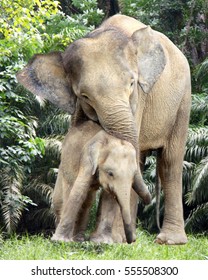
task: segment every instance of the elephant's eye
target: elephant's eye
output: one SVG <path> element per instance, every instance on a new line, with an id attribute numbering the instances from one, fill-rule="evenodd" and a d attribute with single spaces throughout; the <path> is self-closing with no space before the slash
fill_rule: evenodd
<path id="1" fill-rule="evenodd" d="M 113 178 L 114 176 L 114 175 L 113 171 L 109 170 L 106 171 L 106 172 L 109 177 Z"/>
<path id="2" fill-rule="evenodd" d="M 85 100 L 89 100 L 89 97 L 84 93 L 81 94 L 82 98 L 84 98 Z"/>
<path id="3" fill-rule="evenodd" d="M 131 79 L 130 87 L 132 91 L 134 87 L 134 79 Z"/>

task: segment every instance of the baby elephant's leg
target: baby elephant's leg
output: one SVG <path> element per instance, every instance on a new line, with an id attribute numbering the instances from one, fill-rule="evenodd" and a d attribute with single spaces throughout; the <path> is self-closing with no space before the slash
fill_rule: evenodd
<path id="1" fill-rule="evenodd" d="M 61 213 L 63 206 L 64 203 L 63 198 L 64 194 L 65 182 L 64 177 L 61 171 L 61 169 L 59 169 L 58 175 L 55 186 L 53 193 L 52 200 L 52 207 L 55 217 L 55 221 L 56 227 L 57 227 L 60 221 L 61 217 Z"/>
<path id="2" fill-rule="evenodd" d="M 96 189 L 94 188 L 90 188 L 90 190 L 84 203 L 83 204 L 79 214 L 75 225 L 74 234 L 74 241 L 76 241 L 81 242 L 85 240 L 85 232 L 87 228 L 89 222 L 90 212 L 92 205 L 95 200 L 96 196 Z"/>
<path id="3" fill-rule="evenodd" d="M 77 179 L 69 195 L 64 204 L 64 206 L 61 215 L 61 219 L 52 238 L 53 241 L 73 241 L 73 236 L 75 224 L 76 220 L 77 220 L 78 214 L 87 196 L 89 190 L 90 184 L 90 182 Z"/>

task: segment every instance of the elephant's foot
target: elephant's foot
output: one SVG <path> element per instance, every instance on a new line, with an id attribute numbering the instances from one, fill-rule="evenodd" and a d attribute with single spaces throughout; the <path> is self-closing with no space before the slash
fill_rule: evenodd
<path id="1" fill-rule="evenodd" d="M 114 234 L 116 233 L 112 234 L 108 233 L 108 234 L 101 233 L 101 234 L 96 233 L 92 233 L 90 237 L 90 241 L 97 243 L 103 243 L 107 244 L 118 243 L 124 243 L 126 242 L 126 238 L 123 235 L 119 234 Z M 136 239 L 136 235 L 132 235 L 134 236 L 133 241 L 133 243 Z"/>
<path id="2" fill-rule="evenodd" d="M 186 244 L 188 240 L 187 241 L 187 237 L 184 231 L 183 230 L 178 232 L 174 231 L 164 231 L 162 230 L 157 236 L 155 242 L 156 243 L 160 244 L 173 245 L 179 245 Z"/>
<path id="3" fill-rule="evenodd" d="M 92 235 L 91 233 L 90 240 L 91 241 L 95 243 L 100 243 L 98 244 L 102 243 L 109 244 L 115 243 L 114 242 L 112 238 L 111 235 L 105 234 L 99 234 L 93 233 Z"/>
<path id="4" fill-rule="evenodd" d="M 81 232 L 77 233 L 75 236 L 74 234 L 73 241 L 78 242 L 84 242 L 85 240 L 85 236 L 84 232 Z"/>
<path id="5" fill-rule="evenodd" d="M 52 241 L 59 241 L 70 242 L 75 241 L 71 238 L 69 238 L 63 235 L 53 234 L 53 236 L 51 238 Z"/>

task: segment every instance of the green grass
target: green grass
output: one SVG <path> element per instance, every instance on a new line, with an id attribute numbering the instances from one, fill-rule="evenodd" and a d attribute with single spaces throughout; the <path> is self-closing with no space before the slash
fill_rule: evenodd
<path id="1" fill-rule="evenodd" d="M 126 244 L 118 244 L 108 245 L 104 244 L 100 245 L 91 242 L 77 243 L 67 243 L 61 242 L 55 243 L 51 242 L 49 238 L 46 238 L 40 235 L 31 236 L 27 235 L 19 236 L 15 236 L 9 239 L 4 240 L 0 240 L 0 259 L 3 260 L 79 260 L 208 260 L 208 237 L 201 235 L 188 235 L 189 240 L 186 245 L 174 246 L 158 245 L 154 243 L 155 235 L 151 235 L 143 231 L 139 231 L 136 243 L 130 245 Z"/>

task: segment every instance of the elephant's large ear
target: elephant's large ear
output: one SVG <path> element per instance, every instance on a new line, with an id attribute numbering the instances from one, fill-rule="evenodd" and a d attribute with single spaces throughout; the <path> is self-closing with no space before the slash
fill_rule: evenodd
<path id="1" fill-rule="evenodd" d="M 66 73 L 63 66 L 62 56 L 60 52 L 54 52 L 47 54 L 39 54 L 35 55 L 29 63 L 22 70 L 17 73 L 17 79 L 23 86 L 34 94 L 39 96 L 48 100 L 60 108 L 66 111 L 70 114 L 74 114 L 76 103 L 76 99 L 75 95 L 71 92 L 71 87 L 68 80 L 67 81 Z"/>
<path id="2" fill-rule="evenodd" d="M 144 92 L 147 93 L 151 90 L 157 80 L 164 69 L 166 64 L 166 60 L 164 52 L 162 46 L 158 40 L 156 40 L 155 36 L 151 28 L 149 26 L 136 31 L 132 34 L 132 39 L 135 45 L 137 50 L 138 64 L 138 71 L 139 75 L 138 80 L 141 87 Z"/>

